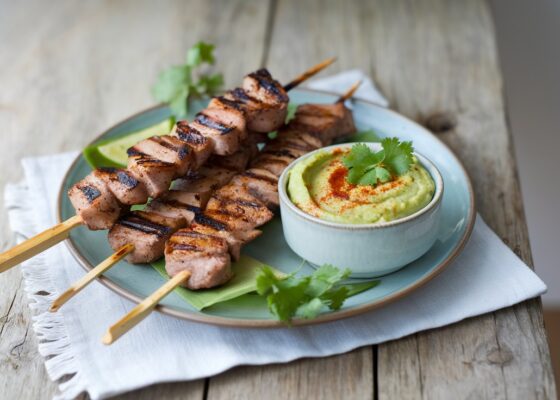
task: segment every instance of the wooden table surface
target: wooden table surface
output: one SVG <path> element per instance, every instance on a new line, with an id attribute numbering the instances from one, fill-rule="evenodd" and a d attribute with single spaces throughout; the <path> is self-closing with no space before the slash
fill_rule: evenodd
<path id="1" fill-rule="evenodd" d="M 226 88 L 238 84 L 244 73 L 264 64 L 283 81 L 321 60 L 336 54 L 339 60 L 327 73 L 358 67 L 372 76 L 395 109 L 429 127 L 459 155 L 473 179 L 479 212 L 494 230 L 530 266 L 532 261 L 511 136 L 509 131 L 492 18 L 486 1 L 394 1 L 246 0 L 224 1 L 0 1 L 0 186 L 21 180 L 20 158 L 81 148 L 102 130 L 133 113 L 153 104 L 149 89 L 160 69 L 183 60 L 186 49 L 201 39 L 217 44 L 219 69 L 225 73 Z M 124 399 L 172 398 L 245 399 L 321 398 L 326 399 L 468 399 L 554 399 L 556 395 L 540 302 L 537 298 L 503 310 L 377 346 L 366 347 L 338 356 L 263 367 L 240 367 L 209 379 L 183 383 L 158 385 L 120 397 Z M 57 388 L 48 378 L 37 348 L 19 267 L 0 276 L 0 397 L 8 399 L 50 398 Z M 0 221 L 2 248 L 14 244 L 4 212 Z"/>

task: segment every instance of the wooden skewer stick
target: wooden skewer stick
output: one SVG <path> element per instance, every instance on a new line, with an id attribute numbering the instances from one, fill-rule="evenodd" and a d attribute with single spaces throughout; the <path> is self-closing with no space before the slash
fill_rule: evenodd
<path id="1" fill-rule="evenodd" d="M 292 89 L 316 74 L 330 65 L 335 61 L 336 61 L 336 57 L 333 57 L 322 62 L 313 67 L 306 71 L 284 86 L 284 90 L 288 91 Z"/>
<path id="2" fill-rule="evenodd" d="M 60 242 L 68 237 L 70 230 L 84 222 L 80 216 L 73 216 L 65 221 L 54 226 L 0 254 L 0 273 L 4 272 L 13 267 Z"/>
<path id="3" fill-rule="evenodd" d="M 185 270 L 181 272 L 168 281 L 152 294 L 135 307 L 126 315 L 120 320 L 112 326 L 109 329 L 101 341 L 107 345 L 111 344 L 131 329 L 148 316 L 158 303 L 166 296 L 176 288 L 190 278 L 191 274 L 190 272 Z"/>
<path id="4" fill-rule="evenodd" d="M 355 83 L 352 86 L 347 92 L 340 96 L 338 100 L 335 102 L 340 103 L 341 103 L 351 98 L 357 90 L 362 83 L 362 80 L 360 80 Z"/>
<path id="5" fill-rule="evenodd" d="M 126 244 L 90 271 L 57 298 L 53 302 L 49 310 L 51 312 L 55 312 L 90 283 L 106 271 L 123 258 L 134 250 L 134 245 L 130 244 Z"/>

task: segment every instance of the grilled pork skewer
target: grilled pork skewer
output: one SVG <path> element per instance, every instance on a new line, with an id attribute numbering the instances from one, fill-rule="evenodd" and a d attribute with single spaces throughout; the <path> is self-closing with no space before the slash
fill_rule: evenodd
<path id="1" fill-rule="evenodd" d="M 234 239 L 248 232 L 252 232 L 259 226 L 269 221 L 274 216 L 270 210 L 278 206 L 277 185 L 270 185 L 272 176 L 277 179 L 287 166 L 304 152 L 311 151 L 329 144 L 335 139 L 354 133 L 355 129 L 350 111 L 341 102 L 333 105 L 304 105 L 299 107 L 295 119 L 278 133 L 278 137 L 266 146 L 252 163 L 252 167 L 269 172 L 270 176 L 265 177 L 241 175 L 236 176 L 231 182 L 218 190 L 209 200 L 205 211 L 196 215 L 193 223 L 171 235 L 165 247 L 166 270 L 171 277 L 184 270 L 190 271 L 190 279 L 181 284 L 190 289 L 200 289 L 209 288 L 223 284 L 231 278 L 231 261 L 235 261 L 239 258 L 240 246 Z"/>
<path id="2" fill-rule="evenodd" d="M 251 226 L 250 221 L 266 202 L 272 200 L 270 206 L 278 206 L 277 191 L 275 199 L 269 179 L 277 178 L 279 174 L 265 173 L 259 183 L 258 174 L 251 169 L 218 191 L 209 201 L 205 212 L 196 214 L 194 223 L 188 228 L 177 231 L 166 244 L 166 268 L 171 280 L 139 304 L 128 314 L 110 328 L 102 340 L 104 344 L 111 344 L 145 318 L 163 297 L 180 285 L 195 288 L 211 287 L 222 284 L 231 278 L 230 260 L 236 256 L 227 238 L 249 231 L 272 217 L 266 212 L 261 214 L 262 219 L 254 218 Z M 290 149 L 302 151 L 306 149 L 311 150 L 331 142 L 333 138 L 348 135 L 355 132 L 351 112 L 341 104 L 352 96 L 359 85 L 354 85 L 347 93 L 340 98 L 336 107 L 317 105 L 298 109 L 303 113 L 296 114 L 295 122 L 279 132 L 278 138 L 263 150 L 264 157 L 261 162 L 268 156 L 275 157 L 279 143 L 291 143 Z M 238 204 L 237 213 L 221 213 L 220 219 L 214 219 L 215 213 L 230 201 L 239 200 L 240 193 L 243 198 Z M 324 132 L 323 137 L 312 123 L 320 122 Z M 315 117 L 322 116 L 322 121 L 310 119 L 315 111 Z M 248 202 L 245 196 L 254 196 Z M 286 160 L 275 160 L 280 163 Z M 241 230 L 235 232 L 236 227 Z M 264 202 L 259 204 L 259 199 Z"/>
<path id="3" fill-rule="evenodd" d="M 5 271 L 67 238 L 70 230 L 79 225 L 85 224 L 91 229 L 108 229 L 129 205 L 145 203 L 147 196 L 157 197 L 167 190 L 171 181 L 167 182 L 171 173 L 166 161 L 155 158 L 153 154 L 132 150 L 128 170 L 112 169 L 97 171 L 71 189 L 69 195 L 76 210 L 77 215 L 27 240 L 0 254 L 0 273 Z M 153 151 L 156 144 L 159 150 L 158 155 L 163 153 L 169 158 L 172 153 L 164 151 L 173 149 L 178 158 L 170 159 L 180 164 L 174 168 L 176 174 L 184 165 L 181 156 L 188 159 L 189 166 L 200 167 L 215 149 L 225 154 L 232 154 L 236 150 L 227 148 L 228 138 L 229 131 L 222 135 L 210 134 L 208 138 L 193 129 L 189 129 L 188 122 L 179 122 L 175 127 L 171 135 L 148 146 L 142 145 L 140 150 Z M 270 126 L 265 124 L 266 119 L 285 115 L 284 106 L 278 102 L 270 105 L 270 98 L 265 97 L 260 86 L 254 94 L 249 95 L 244 89 L 237 89 L 223 97 L 229 97 L 229 103 L 234 108 L 246 113 L 250 123 L 249 128 L 261 132 Z M 286 85 L 287 89 L 277 89 L 286 92 L 334 62 L 334 59 L 329 59 L 315 66 Z M 248 76 L 242 85 L 250 90 L 256 88 L 255 83 L 259 84 L 264 83 L 261 70 L 256 77 Z M 215 130 L 219 130 L 206 117 L 197 117 L 199 123 Z M 220 110 L 217 104 L 210 109 Z M 174 137 L 178 138 L 184 145 L 177 142 Z M 232 121 L 224 121 L 225 126 Z M 271 77 L 266 85 L 270 86 Z M 212 111 L 210 118 L 217 112 Z M 164 183 L 158 184 L 160 178 Z M 251 118 L 257 122 L 251 123 Z"/>
<path id="4" fill-rule="evenodd" d="M 244 170 L 250 161 L 258 151 L 255 143 L 248 143 L 239 152 L 229 156 L 213 156 L 211 161 L 214 165 L 202 168 L 196 173 L 175 182 L 173 187 L 165 197 L 153 200 L 149 204 L 144 211 L 132 212 L 118 220 L 109 233 L 109 242 L 116 252 L 90 271 L 82 278 L 73 284 L 52 303 L 50 311 L 55 312 L 90 283 L 126 256 L 130 262 L 148 262 L 153 261 L 163 256 L 165 242 L 171 234 L 194 219 L 194 214 L 204 208 L 210 197 L 210 192 L 228 183 L 235 174 Z"/>

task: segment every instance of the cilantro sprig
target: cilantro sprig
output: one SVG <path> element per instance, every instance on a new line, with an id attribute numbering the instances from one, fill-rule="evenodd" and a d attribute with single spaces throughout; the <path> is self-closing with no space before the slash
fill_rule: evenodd
<path id="1" fill-rule="evenodd" d="M 308 319 L 316 317 L 324 309 L 338 310 L 347 298 L 362 292 L 377 285 L 380 281 L 373 281 L 356 284 L 344 284 L 340 283 L 350 275 L 350 269 L 341 270 L 331 265 L 325 264 L 316 270 L 310 275 L 302 277 L 296 277 L 295 272 L 287 276 L 279 277 L 269 268 L 264 265 L 256 279 L 257 291 L 261 296 L 266 296 L 270 312 L 280 320 L 289 324 L 292 318 L 297 316 Z"/>
<path id="2" fill-rule="evenodd" d="M 186 115 L 188 111 L 188 99 L 191 97 L 199 97 L 203 95 L 213 95 L 223 84 L 223 75 L 218 73 L 212 74 L 198 72 L 199 68 L 205 64 L 212 65 L 215 63 L 214 50 L 214 45 L 202 42 L 201 41 L 188 50 L 184 64 L 173 66 L 161 72 L 158 77 L 156 82 L 152 88 L 152 94 L 157 101 L 167 103 L 176 117 L 182 117 Z"/>
<path id="3" fill-rule="evenodd" d="M 375 186 L 379 182 L 389 182 L 393 177 L 402 175 L 407 172 L 414 161 L 413 156 L 413 150 L 412 142 L 408 141 L 402 142 L 397 138 L 386 138 L 381 141 L 382 149 L 378 151 L 374 151 L 365 144 L 357 144 L 353 145 L 350 152 L 342 158 L 342 162 L 348 169 L 347 182 L 354 184 Z"/>

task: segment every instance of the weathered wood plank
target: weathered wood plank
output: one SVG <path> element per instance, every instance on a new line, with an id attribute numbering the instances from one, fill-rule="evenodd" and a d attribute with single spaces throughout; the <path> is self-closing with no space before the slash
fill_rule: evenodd
<path id="1" fill-rule="evenodd" d="M 531 263 L 530 249 L 512 146 L 502 94 L 502 84 L 493 32 L 493 25 L 487 5 L 484 1 L 448 2 L 435 0 L 420 2 L 397 2 L 377 1 L 370 4 L 370 19 L 365 29 L 373 56 L 373 72 L 385 93 L 398 110 L 440 132 L 440 137 L 452 147 L 464 162 L 474 182 L 479 211 L 495 231 L 527 262 Z M 533 300 L 514 307 L 448 327 L 419 334 L 407 339 L 378 346 L 379 398 L 556 398 L 550 361 L 539 301 Z"/>
<path id="2" fill-rule="evenodd" d="M 338 56 L 337 62 L 321 75 L 327 75 L 342 70 L 358 67 L 367 70 L 369 66 L 368 38 L 361 33 L 362 26 L 355 22 L 362 20 L 363 2 L 317 1 L 304 1 L 291 0 L 278 2 L 273 22 L 273 28 L 266 66 L 281 80 L 288 80 L 313 64 L 329 57 Z M 272 367 L 243 367 L 232 370 L 210 380 L 208 399 L 243 399 L 251 397 L 277 399 L 293 398 L 350 399 L 372 399 L 374 392 L 373 350 L 370 346 L 342 355 L 321 359 L 309 359 L 301 360 L 285 365 L 276 365 Z"/>
<path id="3" fill-rule="evenodd" d="M 210 379 L 208 394 L 208 400 L 244 400 L 248 398 L 276 400 L 289 399 L 373 399 L 373 378 L 372 347 L 367 347 L 349 353 L 345 355 L 318 359 L 303 359 L 287 364 L 280 364 L 263 367 L 240 367 Z"/>
<path id="4" fill-rule="evenodd" d="M 0 150 L 0 191 L 9 182 L 17 182 L 21 177 L 20 161 L 22 157 L 78 149 L 94 138 L 98 133 L 119 120 L 153 104 L 149 90 L 159 70 L 184 59 L 186 49 L 201 39 L 217 44 L 219 68 L 224 72 L 227 86 L 238 84 L 245 72 L 260 65 L 263 57 L 268 2 L 238 0 L 225 2 L 200 0 L 155 2 L 147 1 L 103 1 L 75 2 L 64 0 L 48 3 L 36 0 L 16 2 L 2 0 L 0 4 L 0 35 L 3 39 L 0 49 L 0 136 L 2 143 Z M 56 388 L 48 379 L 42 360 L 38 353 L 26 300 L 22 290 L 21 274 L 17 268 L 0 276 L 0 389 L 2 398 L 36 399 L 51 398 Z M 132 394 L 136 398 L 186 398 L 203 398 L 204 380 L 196 382 L 155 386 Z M 1 249 L 9 247 L 13 242 L 4 213 L 0 219 Z"/>

